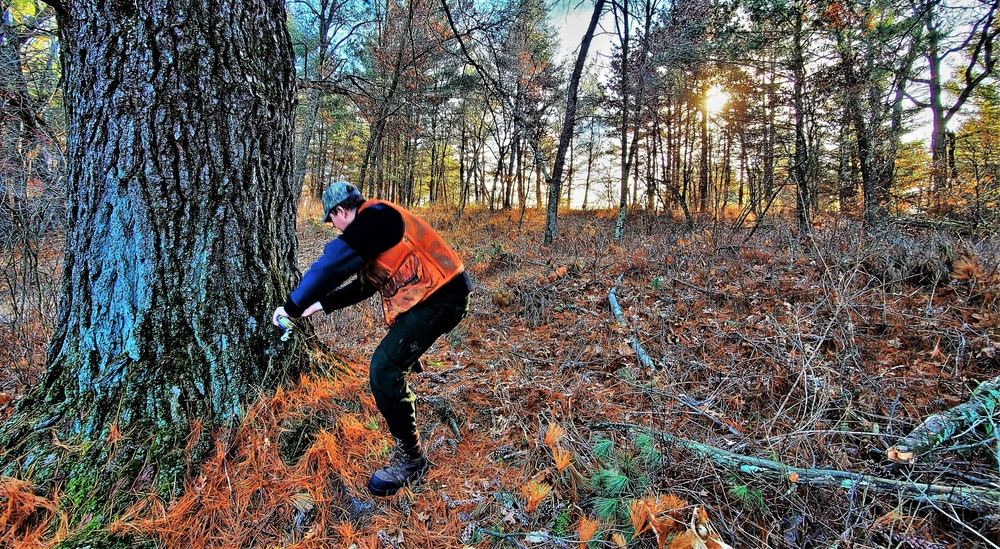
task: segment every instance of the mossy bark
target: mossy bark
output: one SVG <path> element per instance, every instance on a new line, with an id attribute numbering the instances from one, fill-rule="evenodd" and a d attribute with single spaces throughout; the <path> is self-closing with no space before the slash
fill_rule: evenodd
<path id="1" fill-rule="evenodd" d="M 1000 376 L 983 382 L 974 390 L 967 401 L 957 406 L 929 416 L 915 429 L 900 439 L 886 452 L 890 460 L 911 463 L 934 450 L 958 433 L 967 434 L 975 432 L 977 427 L 982 426 L 985 435 L 981 444 L 985 447 L 996 442 L 995 419 L 1000 408 Z"/>
<path id="2" fill-rule="evenodd" d="M 112 501 L 120 491 L 177 489 L 186 467 L 208 448 L 208 433 L 237 416 L 244 403 L 298 372 L 296 344 L 280 342 L 269 316 L 296 281 L 295 207 L 300 190 L 292 179 L 292 126 L 295 91 L 292 46 L 286 29 L 283 3 L 277 0 L 134 2 L 114 0 L 57 2 L 68 131 L 68 221 L 63 290 L 58 327 L 51 341 L 44 380 L 26 397 L 0 435 L 0 474 L 55 483 L 60 490 L 88 488 L 91 501 Z M 185 455 L 190 433 L 198 425 L 203 433 Z"/>

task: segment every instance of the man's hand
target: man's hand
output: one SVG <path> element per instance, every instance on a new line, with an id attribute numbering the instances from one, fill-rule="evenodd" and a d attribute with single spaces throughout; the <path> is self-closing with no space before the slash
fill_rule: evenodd
<path id="1" fill-rule="evenodd" d="M 285 310 L 283 306 L 276 308 L 272 316 L 272 323 L 276 326 L 280 326 L 278 323 L 278 318 L 281 317 L 292 318 Z M 301 317 L 302 318 L 308 317 L 315 313 L 324 310 L 320 302 L 316 302 L 305 309 Z"/>
<path id="2" fill-rule="evenodd" d="M 280 307 L 276 308 L 272 316 L 272 323 L 276 326 L 280 327 L 278 320 L 279 317 L 291 318 L 286 312 L 283 306 L 278 306 Z"/>

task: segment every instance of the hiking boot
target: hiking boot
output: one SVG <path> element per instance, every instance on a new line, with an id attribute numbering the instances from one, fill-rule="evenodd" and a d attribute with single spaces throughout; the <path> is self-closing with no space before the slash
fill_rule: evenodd
<path id="1" fill-rule="evenodd" d="M 374 496 L 381 497 L 391 496 L 397 492 L 401 487 L 410 485 L 418 481 L 429 468 L 429 462 L 422 452 L 419 443 L 412 445 L 406 445 L 397 440 L 393 453 L 387 466 L 380 469 L 373 474 L 368 484 L 368 489 Z"/>

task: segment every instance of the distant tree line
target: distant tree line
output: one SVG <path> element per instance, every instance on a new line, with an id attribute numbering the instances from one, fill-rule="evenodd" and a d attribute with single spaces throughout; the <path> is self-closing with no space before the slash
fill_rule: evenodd
<path id="1" fill-rule="evenodd" d="M 895 214 L 965 215 L 983 223 L 994 220 L 998 186 L 991 143 L 997 132 L 986 120 L 995 112 L 996 1 L 953 4 L 942 1 L 692 1 L 618 0 L 606 4 L 598 33 L 611 40 L 611 50 L 591 54 L 580 90 L 579 106 L 561 199 L 564 205 L 679 210 L 689 214 L 758 216 L 777 209 L 794 209 L 799 226 L 807 229 L 817 211 L 835 211 L 862 215 L 870 222 Z M 481 5 L 443 0 L 388 3 L 361 10 L 357 3 L 304 0 L 290 3 L 302 85 L 299 144 L 306 189 L 314 196 L 331 177 L 353 179 L 368 193 L 403 202 L 481 203 L 492 209 L 543 207 L 547 201 L 547 172 L 555 155 L 570 63 L 563 64 L 550 14 L 539 0 L 515 0 Z M 710 108 L 713 93 L 727 101 Z"/>
<path id="2" fill-rule="evenodd" d="M 683 212 L 685 216 L 753 218 L 781 210 L 794 210 L 799 227 L 808 229 L 816 212 L 856 213 L 872 223 L 895 214 L 948 215 L 988 224 L 996 221 L 999 186 L 997 152 L 995 53 L 998 1 L 802 0 L 619 0 L 601 3 L 597 40 L 604 48 L 592 48 L 581 81 L 559 194 L 562 207 Z M 478 3 L 450 0 L 406 0 L 368 3 L 357 0 L 293 0 L 286 2 L 299 79 L 293 178 L 307 197 L 318 197 L 329 180 L 344 179 L 357 183 L 365 193 L 410 205 L 421 203 L 480 204 L 492 210 L 548 206 L 549 184 L 567 103 L 566 90 L 574 55 L 559 55 L 580 44 L 559 44 L 552 11 L 570 8 L 531 0 Z M 23 192 L 29 181 L 57 184 L 62 165 L 56 145 L 62 135 L 53 10 L 44 3 L 20 0 L 4 7 L 0 45 L 5 147 L 5 193 Z M 45 160 L 45 169 L 25 170 L 26 158 Z"/>

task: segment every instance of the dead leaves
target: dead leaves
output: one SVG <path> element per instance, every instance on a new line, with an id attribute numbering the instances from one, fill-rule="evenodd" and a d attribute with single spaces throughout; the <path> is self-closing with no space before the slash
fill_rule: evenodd
<path id="1" fill-rule="evenodd" d="M 531 480 L 521 487 L 521 491 L 525 498 L 526 502 L 525 507 L 525 511 L 529 513 L 533 512 L 541 501 L 545 499 L 552 491 L 552 486 L 548 484 Z"/>
<path id="2" fill-rule="evenodd" d="M 659 548 L 662 548 L 673 532 L 677 519 L 688 503 L 672 495 L 661 496 L 657 495 L 634 501 L 630 503 L 630 518 L 636 537 L 650 529 L 654 534 Z"/>
<path id="3" fill-rule="evenodd" d="M 512 292 L 506 291 L 501 291 L 494 294 L 492 300 L 495 305 L 502 308 L 507 307 L 511 305 L 515 302 L 515 297 Z"/>
<path id="4" fill-rule="evenodd" d="M 598 521 L 584 517 L 580 521 L 578 527 L 578 539 L 579 537 L 581 547 L 586 547 L 587 543 L 592 540 L 598 528 Z"/>
<path id="5" fill-rule="evenodd" d="M 566 266 L 560 266 L 556 268 L 539 274 L 535 279 L 535 284 L 538 286 L 543 286 L 549 284 L 551 284 L 564 277 L 569 273 L 569 268 Z"/>
<path id="6" fill-rule="evenodd" d="M 893 546 L 921 548 L 926 549 L 938 549 L 946 546 L 936 542 L 932 538 L 930 524 L 924 519 L 914 515 L 904 514 L 899 508 L 886 513 L 874 521 L 869 529 L 871 533 L 880 535 L 891 541 Z"/>
<path id="7" fill-rule="evenodd" d="M 565 434 L 565 430 L 557 423 L 551 422 L 545 434 L 544 439 L 545 444 L 550 448 L 554 449 Z"/>
<path id="8" fill-rule="evenodd" d="M 550 448 L 553 454 L 553 460 L 556 467 L 557 471 L 562 472 L 570 465 L 571 459 L 571 454 L 559 445 L 560 440 L 566 435 L 565 431 L 558 423 L 552 422 L 549 426 L 545 434 L 544 439 L 545 445 Z"/>
<path id="9" fill-rule="evenodd" d="M 313 415 L 341 411 L 341 403 L 348 399 L 363 411 L 362 380 L 353 378 L 335 379 L 303 377 L 296 387 L 277 390 L 273 396 L 262 399 L 247 411 L 241 424 L 230 433 L 216 437 L 216 450 L 202 466 L 199 477 L 192 480 L 179 498 L 168 503 L 152 495 L 137 502 L 109 527 L 111 532 L 145 535 L 157 539 L 166 547 L 228 547 L 248 544 L 250 540 L 273 540 L 289 547 L 306 548 L 331 546 L 328 531 L 345 538 L 353 536 L 352 526 L 336 522 L 336 511 L 344 508 L 344 485 L 367 474 L 373 459 L 380 460 L 374 445 L 381 443 L 377 436 L 365 428 L 355 416 L 348 414 L 313 433 L 311 443 L 291 464 L 286 462 L 281 440 L 289 431 L 288 426 Z M 376 413 L 372 404 L 369 413 Z"/>
<path id="10" fill-rule="evenodd" d="M 562 472 L 571 464 L 571 454 L 567 451 L 560 447 L 554 447 L 552 450 L 554 463 L 557 469 L 557 471 Z"/>
<path id="11" fill-rule="evenodd" d="M 46 548 L 56 546 L 69 535 L 68 520 L 66 515 L 58 510 L 59 504 L 58 499 L 51 499 L 35 493 L 34 488 L 29 482 L 7 477 L 0 477 L 0 547 L 37 548 Z"/>
<path id="12" fill-rule="evenodd" d="M 696 506 L 692 509 L 689 521 L 685 525 L 683 517 L 689 508 L 687 502 L 675 496 L 669 495 L 652 495 L 642 499 L 632 501 L 630 505 L 630 518 L 635 533 L 633 537 L 638 537 L 649 530 L 653 533 L 657 542 L 657 547 L 661 549 L 670 541 L 669 549 L 732 549 L 714 529 L 708 519 L 707 513 L 703 506 Z M 677 533 L 679 527 L 686 527 L 685 531 Z"/>
<path id="13" fill-rule="evenodd" d="M 714 529 L 708 520 L 707 514 L 702 506 L 698 506 L 692 511 L 692 515 L 686 531 L 676 537 L 668 549 L 733 549 L 733 547 L 724 542 Z"/>
<path id="14" fill-rule="evenodd" d="M 761 439 L 761 417 L 770 418 L 784 394 L 799 403 L 804 391 L 825 406 L 827 387 L 841 388 L 836 405 L 850 407 L 866 417 L 886 415 L 904 421 L 963 390 L 957 378 L 978 349 L 1000 358 L 992 331 L 1000 322 L 995 303 L 995 276 L 974 261 L 955 263 L 950 284 L 933 294 L 894 295 L 868 284 L 869 275 L 850 280 L 852 256 L 827 268 L 769 242 L 716 254 L 714 238 L 668 236 L 609 246 L 590 215 L 579 232 L 585 239 L 564 236 L 559 249 L 580 249 L 560 258 L 540 258 L 530 230 L 511 232 L 509 223 L 498 223 L 503 232 L 484 238 L 463 222 L 458 237 L 469 242 L 464 255 L 480 289 L 474 296 L 474 313 L 459 329 L 465 372 L 452 386 L 440 385 L 458 398 L 464 440 L 451 452 L 437 452 L 428 480 L 438 488 L 404 505 L 396 500 L 383 504 L 384 514 L 368 526 L 321 515 L 279 542 L 270 529 L 259 537 L 284 546 L 402 547 L 441 547 L 441 539 L 468 541 L 477 528 L 499 523 L 508 533 L 544 528 L 553 507 L 568 501 L 567 544 L 597 540 L 604 547 L 628 545 L 679 549 L 726 548 L 713 527 L 748 534 L 771 513 L 730 513 L 738 522 L 725 528 L 704 509 L 650 495 L 629 505 L 628 518 L 641 540 L 611 539 L 629 524 L 601 524 L 569 479 L 588 473 L 587 438 L 575 436 L 587 421 L 645 417 L 635 412 L 652 410 L 646 397 L 682 387 L 704 404 L 695 415 L 671 403 L 656 411 L 677 430 L 713 428 L 710 414 L 739 426 L 749 439 Z M 268 528 L 314 512 L 340 510 L 324 483 L 294 484 L 296 469 L 273 460 L 280 434 L 261 432 L 262 442 L 190 483 L 191 496 L 171 503 L 152 498 L 121 517 L 129 532 L 167 531 L 161 542 L 177 530 L 172 542 L 187 547 L 202 524 L 230 520 L 228 479 L 240 505 L 274 504 L 269 520 L 249 512 L 216 531 L 232 542 L 246 523 Z M 302 400 L 299 406 L 275 403 L 283 414 L 329 410 L 331 401 L 350 399 L 351 407 L 338 409 L 299 460 L 310 472 L 360 487 L 383 456 L 380 435 L 369 427 L 375 408 L 361 376 L 350 390 L 318 378 L 303 394 L 291 387 L 277 397 Z M 830 449 L 855 445 L 859 419 L 839 416 L 833 407 L 817 407 L 815 429 L 832 431 L 819 437 L 781 438 L 798 427 L 792 414 L 767 423 L 776 454 L 806 453 L 810 458 L 857 470 L 866 466 L 853 455 Z M 666 371 L 626 388 L 615 373 L 635 365 L 635 350 L 626 343 L 633 334 Z M 610 319 L 606 293 L 622 270 L 628 275 L 618 291 L 626 316 L 625 328 Z M 364 322 L 338 328 L 370 348 L 384 332 L 381 327 Z M 871 528 L 871 535 L 908 535 L 916 541 L 928 537 L 886 517 Z M 255 415 L 253 429 L 269 429 L 275 410 Z M 109 444 L 130 433 L 124 425 L 106 435 Z M 825 509 L 812 509 L 818 522 L 830 518 Z M 513 500 L 511 509 L 493 497 L 501 493 Z M 452 495 L 447 513 L 434 506 Z M 983 345 L 970 336 L 969 329 L 983 332 Z M 794 383 L 806 363 L 809 375 Z M 471 251 L 491 241 L 505 244 Z M 429 395 L 425 379 L 417 394 Z M 698 481 L 711 482 L 697 467 Z M 0 360 L 21 368 L 27 362 Z M 693 477 L 670 479 L 690 483 Z M 866 540 L 844 540 L 860 546 Z"/>

